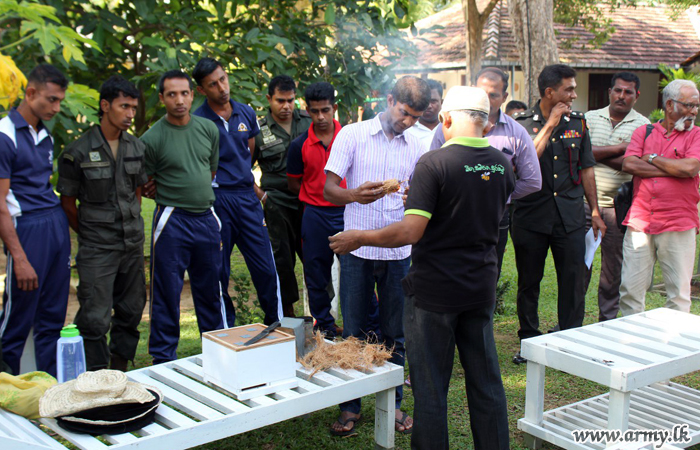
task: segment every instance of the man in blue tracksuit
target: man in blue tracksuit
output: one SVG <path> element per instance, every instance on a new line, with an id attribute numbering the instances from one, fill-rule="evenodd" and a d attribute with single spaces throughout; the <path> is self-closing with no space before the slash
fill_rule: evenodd
<path id="1" fill-rule="evenodd" d="M 219 277 L 221 270 L 221 225 L 212 208 L 215 197 L 210 183 L 217 169 L 219 152 L 219 132 L 211 121 L 190 114 L 194 91 L 190 77 L 177 69 L 164 73 L 159 82 L 159 96 L 166 109 L 166 115 L 153 125 L 140 139 L 146 144 L 145 158 L 146 172 L 155 182 L 157 189 L 155 200 L 158 206 L 153 219 L 151 262 L 151 328 L 149 349 L 154 365 L 177 359 L 176 351 L 179 338 L 179 307 L 185 269 L 189 273 L 193 299 L 200 333 L 228 327 Z M 145 192 L 150 195 L 148 187 Z"/>
<path id="2" fill-rule="evenodd" d="M 270 324 L 282 318 L 282 309 L 278 278 L 271 246 L 260 202 L 266 194 L 255 185 L 251 168 L 251 152 L 255 144 L 255 136 L 260 132 L 254 111 L 251 107 L 231 100 L 228 76 L 219 62 L 211 58 L 203 58 L 198 63 L 193 72 L 198 92 L 207 97 L 206 102 L 193 114 L 214 121 L 219 132 L 219 166 L 213 185 L 216 197 L 214 209 L 222 224 L 223 260 L 221 278 L 222 290 L 228 311 L 229 324 L 233 326 L 235 314 L 228 291 L 230 272 L 230 259 L 233 248 L 236 244 L 243 255 L 257 293 L 258 299 L 265 314 L 265 323 Z"/>
<path id="3" fill-rule="evenodd" d="M 68 81 L 60 71 L 51 65 L 39 65 L 29 75 L 24 98 L 18 107 L 13 109 L 0 122 L 0 237 L 4 242 L 7 255 L 7 276 L 0 323 L 0 333 L 4 360 L 14 374 L 18 374 L 23 349 L 30 330 L 34 329 L 36 368 L 56 376 L 56 343 L 65 319 L 70 282 L 70 242 L 67 219 L 49 180 L 53 172 L 53 139 L 44 124 L 60 111 L 60 103 L 64 99 Z"/>

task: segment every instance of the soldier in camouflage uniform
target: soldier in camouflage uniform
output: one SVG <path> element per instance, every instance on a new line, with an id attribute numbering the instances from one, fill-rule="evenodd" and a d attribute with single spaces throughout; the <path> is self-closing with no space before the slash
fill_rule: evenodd
<path id="1" fill-rule="evenodd" d="M 141 186 L 148 181 L 144 166 L 144 143 L 127 132 L 135 115 L 140 91 L 135 86 L 119 76 L 114 76 L 103 84 L 100 94 L 100 125 L 93 127 L 66 148 L 60 159 L 58 191 L 61 195 L 61 203 L 71 226 L 78 235 L 79 248 L 76 260 L 80 282 L 77 291 L 80 308 L 75 318 L 75 323 L 83 336 L 88 370 L 109 368 L 126 371 L 129 360 L 133 361 L 139 338 L 138 328 L 146 301 L 143 246 L 144 240 L 144 224 L 141 214 Z M 106 336 L 109 331 L 111 340 L 108 346 Z"/>
<path id="2" fill-rule="evenodd" d="M 265 217 L 272 246 L 281 290 L 284 316 L 294 316 L 293 304 L 299 299 L 299 290 L 294 271 L 296 256 L 302 257 L 301 238 L 301 221 L 303 208 L 296 195 L 289 190 L 287 182 L 287 152 L 291 142 L 309 129 L 312 122 L 309 114 L 294 107 L 296 88 L 294 80 L 285 74 L 273 78 L 269 84 L 267 97 L 270 107 L 266 116 L 259 121 L 260 132 L 255 138 L 255 147 L 253 155 L 253 162 L 257 161 L 262 172 L 261 183 L 259 197 L 263 203 Z"/>

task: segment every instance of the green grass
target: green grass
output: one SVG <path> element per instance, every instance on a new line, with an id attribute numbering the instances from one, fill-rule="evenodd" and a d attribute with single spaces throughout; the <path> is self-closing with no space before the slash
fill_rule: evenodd
<path id="1" fill-rule="evenodd" d="M 367 398 L 363 405 L 364 422 L 359 425 L 359 436 L 348 439 L 331 438 L 327 430 L 338 414 L 337 408 L 329 408 L 302 418 L 298 418 L 200 447 L 204 449 L 356 449 L 373 447 L 374 398 Z M 510 282 L 510 289 L 505 296 L 505 312 L 495 318 L 494 327 L 503 380 L 508 402 L 511 439 L 511 449 L 523 449 L 522 436 L 515 422 L 524 415 L 526 367 L 513 365 L 510 360 L 519 347 L 517 336 L 518 323 L 515 307 L 517 279 L 512 247 L 509 243 L 504 262 L 502 280 Z M 451 448 L 469 448 L 473 446 L 469 424 L 469 412 L 464 389 L 463 371 L 456 356 L 448 402 Z M 606 392 L 604 387 L 552 369 L 547 371 L 545 408 L 550 409 Z M 551 257 L 547 261 L 544 279 L 541 286 L 540 312 L 541 330 L 547 330 L 556 324 L 556 277 Z M 201 344 L 193 310 L 184 310 L 181 319 L 181 337 L 177 355 L 184 357 L 201 353 Z M 599 255 L 594 263 L 594 273 L 586 300 L 585 324 L 597 322 L 597 292 Z M 230 290 L 234 295 L 235 284 L 244 285 L 250 278 L 243 258 L 235 249 L 231 259 L 233 280 Z M 152 218 L 155 206 L 152 200 L 144 199 L 142 206 L 146 238 L 144 244 L 147 269 L 150 249 Z M 151 360 L 147 352 L 148 322 L 140 324 L 141 338 L 135 363 L 137 367 L 148 366 Z M 647 309 L 663 306 L 664 298 L 655 292 L 647 296 Z M 700 389 L 700 375 L 691 374 L 680 378 L 681 383 Z M 396 449 L 410 449 L 410 437 L 396 435 Z M 404 409 L 410 412 L 414 406 L 410 389 L 405 389 Z M 256 306 L 254 289 L 248 285 L 248 293 L 243 300 L 250 307 Z M 658 267 L 655 273 L 655 283 L 663 282 Z M 700 306 L 696 302 L 690 311 L 700 314 Z M 298 280 L 301 286 L 301 265 L 298 261 Z M 73 255 L 77 252 L 77 241 L 74 234 Z M 297 313 L 302 314 L 300 301 L 297 305 Z M 544 449 L 558 447 L 545 444 Z"/>
<path id="2" fill-rule="evenodd" d="M 269 450 L 292 449 L 366 449 L 373 448 L 374 425 L 374 398 L 365 398 L 362 411 L 365 420 L 358 426 L 359 436 L 347 439 L 332 438 L 328 432 L 328 427 L 338 416 L 338 408 L 332 407 L 309 415 L 222 440 L 199 448 L 204 449 L 260 449 Z M 508 403 L 511 444 L 511 449 L 524 449 L 522 433 L 517 429 L 516 421 L 524 415 L 526 367 L 514 365 L 510 360 L 519 347 L 517 336 L 518 322 L 515 310 L 515 302 L 517 279 L 512 246 L 510 242 L 504 260 L 502 279 L 510 281 L 510 289 L 505 296 L 505 313 L 495 318 L 494 327 L 503 380 Z M 468 449 L 474 447 L 469 424 L 469 411 L 464 388 L 463 371 L 456 356 L 448 400 L 449 408 L 448 412 L 451 447 L 457 449 Z M 545 408 L 549 409 L 564 405 L 606 392 L 604 387 L 561 372 L 548 369 L 545 386 Z M 548 259 L 541 291 L 540 308 L 541 329 L 545 331 L 556 324 L 556 276 L 550 255 Z M 180 342 L 177 356 L 184 357 L 200 353 L 201 345 L 193 311 L 183 311 Z M 594 263 L 594 273 L 586 299 L 585 324 L 595 323 L 597 319 L 597 292 L 599 255 Z M 147 351 L 148 323 L 142 323 L 140 327 L 142 333 L 136 360 L 136 367 L 143 367 L 151 364 Z M 247 270 L 240 254 L 235 249 L 232 258 L 234 276 L 246 276 Z M 646 307 L 650 309 L 663 306 L 664 300 L 658 293 L 649 293 Z M 696 373 L 681 377 L 680 382 L 695 388 L 700 388 L 700 376 Z M 396 449 L 410 449 L 410 436 L 396 435 Z M 410 413 L 414 407 L 411 389 L 405 389 L 404 409 Z M 150 220 L 147 203 L 143 204 L 148 236 Z M 694 303 L 691 312 L 700 314 L 700 305 Z M 557 447 L 546 443 L 542 448 L 553 449 Z M 301 301 L 296 305 L 297 313 L 301 314 Z"/>

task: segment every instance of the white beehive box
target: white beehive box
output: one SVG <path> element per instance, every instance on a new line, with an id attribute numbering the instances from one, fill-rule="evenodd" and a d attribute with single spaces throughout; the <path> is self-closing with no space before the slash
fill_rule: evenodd
<path id="1" fill-rule="evenodd" d="M 233 394 L 241 401 L 258 396 L 271 394 L 279 390 L 293 388 L 298 386 L 296 375 L 296 351 L 295 336 L 276 330 L 261 340 L 249 346 L 242 345 L 266 328 L 264 324 L 253 324 L 244 326 L 202 333 L 202 362 L 204 381 L 220 387 Z"/>

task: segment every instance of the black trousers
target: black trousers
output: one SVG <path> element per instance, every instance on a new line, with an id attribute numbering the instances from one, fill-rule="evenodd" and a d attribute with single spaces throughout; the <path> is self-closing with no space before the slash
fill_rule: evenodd
<path id="1" fill-rule="evenodd" d="M 508 450 L 510 441 L 508 427 L 507 408 L 493 332 L 493 306 L 459 313 L 439 313 L 416 308 L 414 296 L 406 296 L 404 315 L 404 321 L 410 373 L 414 397 L 414 428 L 411 441 L 411 450 L 445 450 L 449 449 L 448 408 L 447 400 L 456 346 L 464 373 L 465 386 L 475 450 Z"/>
<path id="2" fill-rule="evenodd" d="M 547 252 L 551 249 L 557 274 L 558 294 L 558 323 L 562 330 L 582 326 L 585 309 L 585 294 L 583 288 L 585 273 L 585 225 L 567 234 L 562 224 L 555 225 L 551 233 L 541 233 L 525 229 L 514 224 L 511 231 L 515 254 L 518 277 L 517 309 L 520 326 L 518 333 L 520 340 L 540 335 L 538 311 L 538 303 L 540 291 L 540 284 L 543 277 Z"/>
<path id="3" fill-rule="evenodd" d="M 264 213 L 271 244 L 280 285 L 281 296 L 283 305 L 291 305 L 299 299 L 299 289 L 294 269 L 296 262 L 297 254 L 303 261 L 302 252 L 301 232 L 303 209 L 302 204 L 295 208 L 291 208 L 273 203 L 269 198 L 264 205 Z"/>
<path id="4" fill-rule="evenodd" d="M 12 372 L 9 366 L 3 361 L 2 356 L 2 344 L 0 340 L 0 372 L 5 372 L 11 374 L 12 374 Z"/>
<path id="5" fill-rule="evenodd" d="M 509 209 L 506 209 L 499 225 L 499 239 L 496 247 L 498 260 L 498 278 L 500 279 L 501 272 L 503 259 L 507 244 L 508 240 L 508 236 L 510 221 L 510 213 Z"/>

